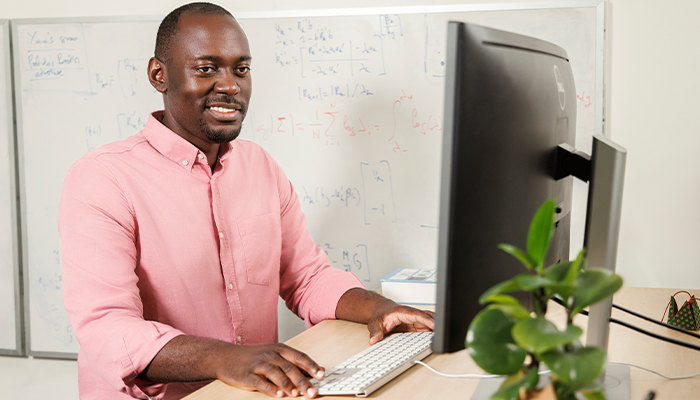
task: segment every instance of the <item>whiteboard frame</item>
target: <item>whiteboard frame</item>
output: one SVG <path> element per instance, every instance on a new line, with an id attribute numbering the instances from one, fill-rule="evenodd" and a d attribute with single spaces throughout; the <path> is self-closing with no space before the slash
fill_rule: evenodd
<path id="1" fill-rule="evenodd" d="M 13 221 L 12 229 L 13 275 L 15 322 L 15 347 L 10 349 L 4 348 L 0 349 L 0 355 L 25 356 L 25 351 L 23 330 L 24 326 L 23 321 L 21 273 L 22 272 L 20 259 L 19 228 L 17 193 L 17 163 L 15 141 L 16 134 L 14 121 L 15 117 L 13 99 L 14 95 L 12 73 L 12 57 L 11 53 L 12 39 L 10 29 L 10 20 L 0 20 L 0 28 L 3 32 L 5 40 L 2 44 L 2 62 L 9 73 L 4 76 L 6 88 L 8 88 L 6 95 L 6 101 L 8 105 L 6 127 L 8 133 L 9 159 L 11 220 Z"/>
<path id="2" fill-rule="evenodd" d="M 596 24 L 596 63 L 595 67 L 596 87 L 595 101 L 596 105 L 595 133 L 604 135 L 605 114 L 605 58 L 606 0 L 567 0 L 551 2 L 474 4 L 457 5 L 349 8 L 266 11 L 233 13 L 238 20 L 253 19 L 311 17 L 334 17 L 393 14 L 443 13 L 498 11 L 521 11 L 546 9 L 595 8 L 597 17 Z M 20 199 L 21 267 L 20 272 L 28 275 L 27 217 L 25 200 L 24 151 L 22 116 L 22 91 L 15 89 L 17 160 L 17 175 Z M 16 40 L 18 26 L 29 24 L 50 24 L 112 22 L 133 22 L 160 21 L 164 16 L 119 16 L 115 17 L 76 17 L 17 19 L 12 21 L 13 64 L 15 71 L 19 71 L 19 58 Z M 23 310 L 25 351 L 27 355 L 44 358 L 77 359 L 77 353 L 37 351 L 31 350 L 31 340 L 29 283 L 26 278 L 23 283 Z M 20 74 L 14 73 L 15 88 L 19 88 L 21 79 Z"/>

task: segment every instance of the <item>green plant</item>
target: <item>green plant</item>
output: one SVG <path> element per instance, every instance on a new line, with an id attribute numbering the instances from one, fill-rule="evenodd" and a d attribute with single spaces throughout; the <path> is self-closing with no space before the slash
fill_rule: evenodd
<path id="1" fill-rule="evenodd" d="M 491 400 L 505 400 L 518 399 L 521 390 L 531 391 L 536 389 L 539 382 L 538 370 L 542 362 L 551 370 L 551 381 L 559 400 L 573 400 L 578 392 L 590 400 L 605 399 L 596 380 L 604 371 L 606 363 L 606 353 L 602 348 L 582 346 L 579 339 L 584 331 L 573 323 L 574 316 L 585 308 L 611 296 L 622 286 L 622 278 L 609 270 L 598 268 L 583 268 L 585 261 L 584 255 L 585 249 L 580 252 L 575 260 L 562 262 L 547 267 L 543 265 L 553 236 L 555 202 L 549 199 L 537 211 L 531 223 L 527 239 L 527 251 L 502 243 L 499 248 L 512 255 L 524 265 L 527 271 L 489 289 L 479 298 L 482 304 L 491 303 L 474 318 L 467 333 L 466 346 L 471 357 L 482 369 L 489 373 L 508 376 Z M 546 316 L 548 302 L 555 296 L 563 302 L 567 313 L 565 330 L 559 330 Z M 534 312 L 529 312 L 517 299 L 505 293 L 524 291 L 531 294 Z"/>

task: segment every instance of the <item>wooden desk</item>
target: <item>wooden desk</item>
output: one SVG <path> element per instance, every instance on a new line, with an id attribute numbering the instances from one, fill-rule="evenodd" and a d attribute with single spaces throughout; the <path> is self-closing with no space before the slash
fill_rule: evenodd
<path id="1" fill-rule="evenodd" d="M 609 347 L 609 361 L 625 362 L 640 365 L 671 377 L 700 373 L 700 352 L 656 340 L 616 324 L 611 324 Z M 323 366 L 329 368 L 358 352 L 368 347 L 368 332 L 365 325 L 341 321 L 325 321 L 289 340 L 287 344 L 306 353 Z M 447 378 L 436 375 L 421 366 L 415 366 L 370 396 L 385 399 L 464 399 L 472 396 L 480 379 Z M 642 400 L 650 389 L 657 392 L 656 400 L 676 400 L 700 398 L 700 377 L 676 381 L 670 381 L 648 372 L 632 367 L 630 400 Z M 614 297 L 614 303 L 650 317 L 660 319 L 671 295 L 677 291 L 669 289 L 624 288 Z M 442 372 L 454 374 L 482 373 L 464 350 L 450 355 L 431 355 L 423 361 Z M 267 396 L 230 387 L 218 380 L 184 398 L 190 400 L 269 399 Z M 614 309 L 613 317 L 665 336 L 692 343 L 700 346 L 700 340 L 641 320 Z M 350 399 L 350 396 L 326 396 L 318 398 L 331 399 Z M 585 327 L 586 317 L 580 316 L 575 319 L 580 326 Z"/>

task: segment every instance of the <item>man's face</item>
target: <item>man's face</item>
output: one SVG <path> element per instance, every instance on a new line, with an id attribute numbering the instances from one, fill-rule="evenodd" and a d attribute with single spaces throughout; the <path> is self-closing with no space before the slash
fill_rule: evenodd
<path id="1" fill-rule="evenodd" d="M 179 29 L 170 52 L 170 61 L 163 67 L 165 116 L 163 123 L 171 129 L 200 148 L 209 144 L 230 142 L 238 136 L 250 99 L 252 88 L 250 69 L 251 56 L 247 39 L 242 29 L 232 17 L 224 15 L 181 15 Z"/>

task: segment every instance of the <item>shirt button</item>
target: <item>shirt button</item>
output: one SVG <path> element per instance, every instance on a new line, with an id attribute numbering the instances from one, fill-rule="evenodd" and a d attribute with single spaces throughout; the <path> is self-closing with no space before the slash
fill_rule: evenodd
<path id="1" fill-rule="evenodd" d="M 241 335 L 237 336 L 237 342 L 239 342 L 239 344 L 242 340 L 241 336 L 239 336 Z"/>
<path id="2" fill-rule="evenodd" d="M 200 153 L 197 155 L 198 159 L 202 160 L 204 157 L 204 155 Z"/>
<path id="3" fill-rule="evenodd" d="M 181 163 L 183 166 L 187 166 L 188 165 L 188 161 L 186 160 L 182 160 Z"/>
<path id="4" fill-rule="evenodd" d="M 231 283 L 229 283 L 228 288 L 231 290 L 233 290 L 233 284 Z"/>
<path id="5" fill-rule="evenodd" d="M 219 236 L 222 240 L 224 236 L 223 232 L 219 232 Z"/>

